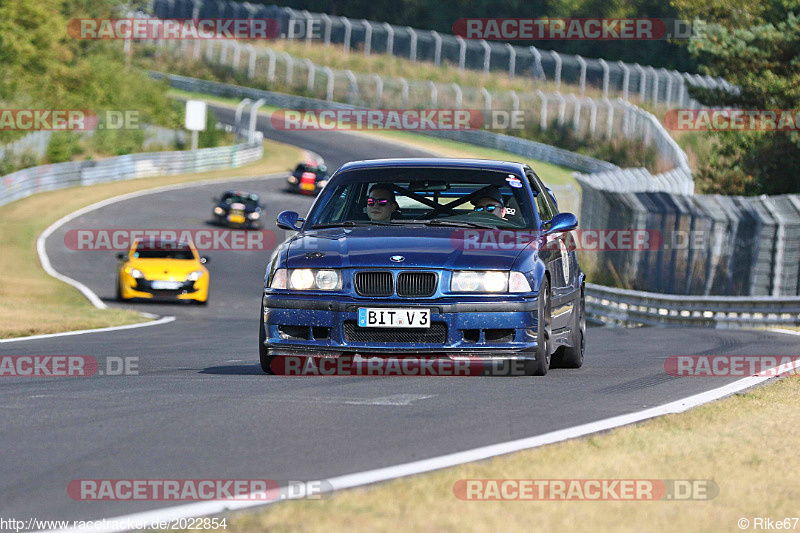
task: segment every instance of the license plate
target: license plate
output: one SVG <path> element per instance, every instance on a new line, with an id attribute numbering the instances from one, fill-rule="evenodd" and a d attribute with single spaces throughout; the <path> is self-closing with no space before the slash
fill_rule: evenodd
<path id="1" fill-rule="evenodd" d="M 244 223 L 245 219 L 245 217 L 243 216 L 239 216 L 231 215 L 229 216 L 228 217 L 228 221 L 232 223 L 235 223 L 239 224 Z"/>
<path id="2" fill-rule="evenodd" d="M 313 183 L 301 183 L 299 187 L 303 190 L 313 191 L 315 188 L 315 184 Z"/>
<path id="3" fill-rule="evenodd" d="M 158 290 L 173 290 L 177 289 L 181 286 L 181 282 L 160 280 L 155 280 L 151 282 L 151 288 Z"/>
<path id="4" fill-rule="evenodd" d="M 363 327 L 406 328 L 430 328 L 430 310 L 417 308 L 358 308 L 358 326 Z"/>

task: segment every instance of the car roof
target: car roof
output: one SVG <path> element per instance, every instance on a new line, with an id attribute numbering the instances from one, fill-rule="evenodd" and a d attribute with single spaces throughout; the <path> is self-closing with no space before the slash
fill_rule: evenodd
<path id="1" fill-rule="evenodd" d="M 382 168 L 411 168 L 415 167 L 444 168 L 487 170 L 523 174 L 528 165 L 517 162 L 475 159 L 441 158 L 393 158 L 391 159 L 381 159 L 354 161 L 345 164 L 340 168 L 339 172 L 355 170 Z"/>
<path id="2" fill-rule="evenodd" d="M 227 190 L 223 193 L 225 194 L 229 194 L 239 196 L 245 196 L 258 195 L 255 193 L 253 193 L 241 190 Z"/>

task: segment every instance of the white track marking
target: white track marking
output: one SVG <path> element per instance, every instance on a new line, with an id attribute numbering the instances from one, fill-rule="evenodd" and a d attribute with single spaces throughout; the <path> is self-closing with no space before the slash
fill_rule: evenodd
<path id="1" fill-rule="evenodd" d="M 716 389 L 640 411 L 526 438 L 472 449 L 436 457 L 327 479 L 334 491 L 357 487 L 428 472 L 573 439 L 639 422 L 664 415 L 681 413 L 687 410 L 733 394 L 759 384 L 771 378 L 765 374 L 745 378 Z M 215 501 L 191 503 L 144 512 L 104 519 L 108 527 L 92 529 L 94 531 L 114 532 L 127 530 L 125 523 L 139 521 L 148 523 L 219 514 L 224 512 L 268 505 L 282 500 L 267 502 L 255 501 Z M 795 371 L 800 367 L 800 359 L 778 367 L 778 372 Z M 65 529 L 60 531 L 85 531 L 78 529 Z M 109 527 L 115 522 L 122 527 Z"/>
<path id="2" fill-rule="evenodd" d="M 68 222 L 91 211 L 119 202 L 139 197 L 171 190 L 235 181 L 275 179 L 286 176 L 284 173 L 252 177 L 248 176 L 205 180 L 189 183 L 164 186 L 129 193 L 109 198 L 82 208 L 63 217 L 52 224 L 39 235 L 36 242 L 37 253 L 41 264 L 47 274 L 78 289 L 96 308 L 107 310 L 108 306 L 90 288 L 78 281 L 62 274 L 54 269 L 46 252 L 46 241 L 55 231 Z M 163 324 L 174 321 L 176 317 L 170 316 L 161 317 L 152 313 L 140 312 L 141 316 L 158 320 L 145 323 L 85 330 L 79 330 L 60 333 L 39 335 L 9 339 L 0 339 L 0 343 L 15 342 L 62 336 L 102 332 L 144 327 Z"/>

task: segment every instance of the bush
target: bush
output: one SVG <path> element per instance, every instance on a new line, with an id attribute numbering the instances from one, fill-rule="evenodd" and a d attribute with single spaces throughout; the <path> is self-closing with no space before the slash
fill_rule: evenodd
<path id="1" fill-rule="evenodd" d="M 82 154 L 84 150 L 81 144 L 81 140 L 80 135 L 74 132 L 66 131 L 53 132 L 46 150 L 47 160 L 51 163 L 58 163 L 70 161 L 76 156 Z"/>

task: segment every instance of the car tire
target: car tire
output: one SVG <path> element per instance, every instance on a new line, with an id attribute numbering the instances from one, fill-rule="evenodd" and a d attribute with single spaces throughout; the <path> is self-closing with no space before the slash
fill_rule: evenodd
<path id="1" fill-rule="evenodd" d="M 267 374 L 274 374 L 271 367 L 271 364 L 275 357 L 275 356 L 270 355 L 268 348 L 264 344 L 266 340 L 264 320 L 263 319 L 263 309 L 260 313 L 259 340 L 259 352 L 261 368 Z"/>
<path id="2" fill-rule="evenodd" d="M 557 356 L 554 355 L 551 366 L 557 366 L 561 368 L 580 368 L 584 363 L 586 322 L 585 317 L 585 301 L 584 288 L 581 286 L 580 295 L 577 304 L 577 313 L 573 314 L 573 320 L 571 326 L 571 346 L 561 346 L 557 352 Z"/>
<path id="3" fill-rule="evenodd" d="M 545 277 L 540 286 L 538 298 L 537 323 L 537 345 L 534 361 L 526 361 L 525 366 L 525 374 L 529 376 L 541 376 L 546 375 L 550 367 L 552 335 L 551 310 L 551 297 L 550 299 L 549 280 Z"/>

